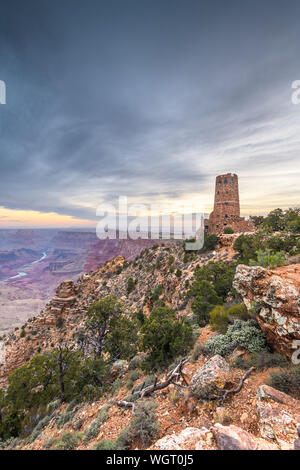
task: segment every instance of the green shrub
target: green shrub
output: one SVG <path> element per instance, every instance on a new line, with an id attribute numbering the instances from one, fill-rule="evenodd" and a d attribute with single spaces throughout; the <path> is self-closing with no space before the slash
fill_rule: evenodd
<path id="1" fill-rule="evenodd" d="M 66 410 L 66 412 L 70 412 L 73 411 L 73 410 L 76 405 L 78 401 L 77 399 L 73 399 L 69 404 Z"/>
<path id="2" fill-rule="evenodd" d="M 259 327 L 255 320 L 250 320 L 245 322 L 241 320 L 236 320 L 233 325 L 229 326 L 226 334 L 222 335 L 218 335 L 209 339 L 206 343 L 205 347 L 208 352 L 214 354 L 218 354 L 222 356 L 226 356 L 237 347 L 241 347 L 250 352 L 255 352 L 264 350 L 266 347 L 265 337 Z"/>
<path id="3" fill-rule="evenodd" d="M 72 419 L 74 418 L 74 413 L 72 412 L 67 412 L 63 414 L 59 417 L 59 418 L 57 422 L 57 426 L 60 427 L 64 426 L 67 423 Z"/>
<path id="4" fill-rule="evenodd" d="M 236 359 L 234 366 L 246 370 L 254 366 L 257 370 L 261 371 L 267 369 L 277 367 L 284 367 L 288 366 L 289 362 L 285 357 L 281 355 L 276 353 L 272 353 L 268 351 L 262 351 L 255 353 L 251 354 L 249 359 L 245 359 L 241 357 Z"/>
<path id="5" fill-rule="evenodd" d="M 118 444 L 117 439 L 113 440 L 102 440 L 94 445 L 93 450 L 119 450 L 118 448 Z"/>
<path id="6" fill-rule="evenodd" d="M 108 413 L 110 406 L 111 405 L 106 405 L 99 411 L 98 415 L 98 419 L 101 424 L 103 424 L 108 418 Z"/>
<path id="7" fill-rule="evenodd" d="M 224 234 L 233 234 L 234 232 L 233 228 L 231 227 L 225 227 L 224 232 Z"/>
<path id="8" fill-rule="evenodd" d="M 40 431 L 44 429 L 49 423 L 53 417 L 53 415 L 49 415 L 51 416 L 46 416 L 42 419 L 40 420 L 35 429 L 40 430 Z"/>
<path id="9" fill-rule="evenodd" d="M 202 253 L 215 250 L 219 240 L 218 236 L 214 234 L 208 234 L 206 231 L 204 234 L 204 243 L 203 248 L 199 251 Z"/>
<path id="10" fill-rule="evenodd" d="M 141 367 L 142 364 L 144 360 L 145 359 L 144 354 L 140 354 L 133 357 L 129 363 L 128 369 L 130 370 L 134 370 Z"/>
<path id="11" fill-rule="evenodd" d="M 144 380 L 144 381 L 138 384 L 134 389 L 134 391 L 140 391 L 143 384 L 145 388 L 146 387 L 150 385 L 154 382 L 156 377 L 153 375 L 148 375 Z"/>
<path id="12" fill-rule="evenodd" d="M 297 399 L 300 399 L 300 366 L 294 366 L 286 370 L 282 370 L 278 372 L 271 372 L 269 379 L 267 380 L 267 384 L 283 392 L 292 396 Z"/>
<path id="13" fill-rule="evenodd" d="M 250 316 L 244 303 L 235 305 L 227 309 L 223 306 L 216 306 L 210 313 L 210 324 L 213 331 L 217 331 L 220 333 L 226 333 L 229 324 L 236 319 L 240 319 L 245 320 L 250 319 Z"/>
<path id="14" fill-rule="evenodd" d="M 56 321 L 56 327 L 60 329 L 64 326 L 64 319 L 61 317 L 59 317 Z"/>
<path id="15" fill-rule="evenodd" d="M 244 264 L 248 264 L 250 259 L 254 259 L 256 256 L 256 252 L 259 248 L 261 244 L 261 240 L 260 240 L 258 235 L 251 235 L 241 234 L 235 241 L 233 246 L 234 250 L 238 252 L 239 261 Z"/>
<path id="16" fill-rule="evenodd" d="M 112 390 L 112 394 L 115 395 L 118 391 L 123 385 L 123 384 L 122 380 L 119 379 L 115 380 L 112 384 L 111 388 Z"/>
<path id="17" fill-rule="evenodd" d="M 110 358 L 118 357 L 121 359 L 130 359 L 136 354 L 137 334 L 137 326 L 135 321 L 128 316 L 124 315 L 124 311 L 126 311 L 126 306 L 114 296 L 110 295 L 99 300 L 91 305 L 87 311 L 86 316 L 85 327 L 80 333 L 78 339 L 81 347 L 90 351 L 91 345 L 93 346 L 93 351 L 99 359 L 104 353 L 109 355 Z"/>
<path id="18" fill-rule="evenodd" d="M 198 322 L 199 326 L 203 327 L 208 323 L 209 319 L 209 313 L 214 307 L 222 302 L 222 297 L 218 296 L 214 288 L 209 281 L 203 280 L 198 283 L 197 288 L 197 295 L 191 307 L 193 312 L 197 317 Z"/>
<path id="19" fill-rule="evenodd" d="M 85 432 L 84 437 L 84 442 L 87 443 L 91 440 L 96 438 L 98 436 L 100 429 L 101 425 L 108 419 L 108 414 L 109 406 L 105 406 L 100 410 L 96 419 L 92 421 Z"/>
<path id="20" fill-rule="evenodd" d="M 127 295 L 129 295 L 134 289 L 136 285 L 136 281 L 135 281 L 130 277 L 127 282 Z"/>
<path id="21" fill-rule="evenodd" d="M 132 389 L 133 386 L 135 381 L 140 378 L 141 374 L 139 370 L 134 370 L 130 372 L 129 372 L 126 385 L 128 390 Z"/>
<path id="22" fill-rule="evenodd" d="M 71 424 L 74 429 L 78 431 L 79 430 L 82 428 L 82 425 L 84 421 L 84 418 L 81 418 L 81 413 L 79 410 L 75 415 L 73 419 Z"/>
<path id="23" fill-rule="evenodd" d="M 163 286 L 160 284 L 158 284 L 153 290 L 152 297 L 152 301 L 153 303 L 157 302 L 160 296 L 162 295 L 163 291 Z"/>
<path id="24" fill-rule="evenodd" d="M 57 438 L 50 438 L 50 439 L 46 441 L 43 445 L 43 449 L 48 450 L 52 448 L 58 440 Z"/>
<path id="25" fill-rule="evenodd" d="M 150 370 L 154 368 L 158 368 L 169 363 L 172 359 L 189 351 L 193 343 L 193 331 L 190 325 L 185 322 L 178 321 L 173 309 L 162 307 L 152 311 L 149 317 L 145 319 L 144 325 L 141 330 L 142 337 L 141 346 L 143 350 L 149 353 L 143 365 L 144 370 Z"/>
<path id="26" fill-rule="evenodd" d="M 222 261 L 218 262 L 214 262 L 210 261 L 210 262 L 201 267 L 197 267 L 194 274 L 195 280 L 192 284 L 190 290 L 187 294 L 191 297 L 196 297 L 202 294 L 202 289 L 198 289 L 201 287 L 201 281 L 207 281 L 211 284 L 215 291 L 217 295 L 222 298 L 222 301 L 214 305 L 222 304 L 225 300 L 232 288 L 233 279 L 235 274 L 236 266 L 234 263 L 226 264 Z"/>
<path id="27" fill-rule="evenodd" d="M 25 440 L 25 444 L 30 444 L 34 442 L 40 435 L 41 433 L 41 429 L 37 429 L 35 428 L 32 432 Z"/>
<path id="28" fill-rule="evenodd" d="M 124 398 L 125 401 L 130 402 L 134 402 L 138 400 L 140 398 L 138 394 L 132 393 L 134 394 L 130 394 Z"/>
<path id="29" fill-rule="evenodd" d="M 77 448 L 81 440 L 81 435 L 77 433 L 68 432 L 63 434 L 62 434 L 60 438 L 57 441 L 54 446 L 54 450 L 73 450 Z"/>
<path id="30" fill-rule="evenodd" d="M 192 362 L 196 362 L 199 358 L 201 356 L 206 354 L 207 352 L 205 347 L 201 342 L 197 342 L 194 346 L 194 347 L 191 353 L 191 360 Z"/>
<path id="31" fill-rule="evenodd" d="M 155 412 L 157 406 L 153 401 L 145 400 L 138 403 L 135 412 L 135 414 L 130 423 L 120 434 L 116 440 L 102 440 L 94 446 L 94 450 L 127 450 L 133 441 L 140 439 L 143 447 L 147 447 L 151 443 L 153 439 L 157 438 L 159 430 Z"/>
<path id="32" fill-rule="evenodd" d="M 159 430 L 159 426 L 156 417 L 155 411 L 157 407 L 156 403 L 148 400 L 143 401 L 139 402 L 136 408 L 134 416 L 129 425 L 120 435 L 118 439 L 119 446 L 122 448 L 127 448 L 130 443 L 136 439 L 140 439 L 143 447 L 147 447 L 158 435 Z"/>
<path id="33" fill-rule="evenodd" d="M 7 450 L 11 450 L 15 449 L 18 444 L 20 443 L 20 440 L 21 439 L 12 437 L 4 441 L 0 439 L 0 450 L 7 449 Z"/>
<path id="34" fill-rule="evenodd" d="M 46 416 L 40 420 L 33 430 L 31 434 L 25 439 L 26 444 L 30 444 L 34 442 L 40 435 L 42 431 L 49 423 L 53 417 L 53 415 L 49 415 L 51 416 Z"/>
<path id="35" fill-rule="evenodd" d="M 250 259 L 249 263 L 251 267 L 252 266 L 258 265 L 263 267 L 266 268 L 274 268 L 285 265 L 286 264 L 285 251 L 273 252 L 269 249 L 261 249 L 257 251 L 256 252 L 257 259 L 256 260 Z"/>
<path id="36" fill-rule="evenodd" d="M 226 333 L 228 327 L 229 321 L 228 315 L 225 307 L 220 305 L 216 305 L 211 311 L 209 315 L 209 321 L 212 331 L 216 331 L 220 333 Z"/>
<path id="37" fill-rule="evenodd" d="M 12 438 L 7 442 L 5 443 L 6 445 L 7 450 L 12 450 L 16 448 L 19 444 L 20 443 L 20 439 L 18 438 Z M 1 448 L 1 442 L 0 444 L 0 450 Z"/>

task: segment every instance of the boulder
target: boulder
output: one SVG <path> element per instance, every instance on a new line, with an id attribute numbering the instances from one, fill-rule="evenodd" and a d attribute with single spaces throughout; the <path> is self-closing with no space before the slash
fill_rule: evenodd
<path id="1" fill-rule="evenodd" d="M 288 405 L 292 407 L 296 407 L 299 405 L 299 401 L 294 399 L 294 398 L 274 388 L 264 384 L 264 385 L 260 386 L 257 392 L 257 398 L 260 402 L 264 400 L 265 401 L 271 400 L 275 402 L 284 404 Z"/>
<path id="2" fill-rule="evenodd" d="M 212 432 L 214 436 L 219 450 L 257 450 L 257 443 L 253 439 L 249 433 L 238 427 L 234 425 L 224 426 L 220 424 L 216 424 L 212 429 Z"/>
<path id="3" fill-rule="evenodd" d="M 257 391 L 256 405 L 257 409 L 258 422 L 260 433 L 263 438 L 273 440 L 277 442 L 281 449 L 292 449 L 295 441 L 298 437 L 297 430 L 297 425 L 300 419 L 300 402 L 285 394 L 263 384 Z"/>
<path id="4" fill-rule="evenodd" d="M 209 400 L 219 398 L 226 385 L 230 383 L 230 367 L 223 357 L 219 355 L 215 355 L 196 371 L 191 380 L 191 389 L 195 397 L 204 400 Z"/>
<path id="5" fill-rule="evenodd" d="M 203 450 L 209 448 L 210 437 L 210 433 L 208 429 L 203 427 L 201 428 L 189 427 L 177 434 L 168 435 L 159 440 L 154 444 L 154 448 L 158 450 Z"/>

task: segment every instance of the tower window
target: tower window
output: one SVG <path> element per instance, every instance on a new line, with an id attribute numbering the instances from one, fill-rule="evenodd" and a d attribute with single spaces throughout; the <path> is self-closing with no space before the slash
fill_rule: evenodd
<path id="1" fill-rule="evenodd" d="M 224 184 L 228 184 L 228 180 L 226 179 L 224 179 Z"/>
<path id="2" fill-rule="evenodd" d="M 234 182 L 234 178 L 232 176 L 231 180 L 231 184 L 235 183 Z"/>

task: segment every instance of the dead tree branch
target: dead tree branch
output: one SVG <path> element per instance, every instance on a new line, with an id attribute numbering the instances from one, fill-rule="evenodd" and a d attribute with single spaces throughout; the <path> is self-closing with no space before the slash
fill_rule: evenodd
<path id="1" fill-rule="evenodd" d="M 244 375 L 240 380 L 239 385 L 235 388 L 225 391 L 222 398 L 222 402 L 224 402 L 228 396 L 228 395 L 233 394 L 239 393 L 242 387 L 244 382 L 247 378 L 255 369 L 255 367 L 251 367 Z"/>
<path id="2" fill-rule="evenodd" d="M 141 389 L 132 393 L 133 398 L 137 396 L 138 400 L 150 395 L 157 390 L 161 390 L 167 387 L 172 383 L 178 386 L 177 382 L 182 375 L 182 369 L 185 363 L 189 361 L 190 357 L 188 357 L 181 360 L 174 369 L 167 374 L 165 381 L 158 381 L 158 378 L 155 378 L 155 381 L 150 385 L 145 387 L 143 383 Z M 118 401 L 118 406 L 128 408 L 132 408 L 133 412 L 136 406 L 134 402 L 129 402 L 124 400 Z"/>
<path id="3" fill-rule="evenodd" d="M 132 414 L 134 415 L 135 410 L 136 406 L 135 403 L 126 401 L 124 400 L 122 400 L 118 402 L 118 406 L 128 408 L 132 408 Z"/>

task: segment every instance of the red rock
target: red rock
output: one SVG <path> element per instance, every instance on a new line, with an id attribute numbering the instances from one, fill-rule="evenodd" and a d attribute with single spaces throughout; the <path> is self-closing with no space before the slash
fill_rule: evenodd
<path id="1" fill-rule="evenodd" d="M 276 402 L 296 407 L 296 406 L 300 407 L 300 402 L 289 395 L 286 394 L 269 386 L 264 384 L 265 385 L 260 386 L 257 393 L 257 397 L 261 400 L 272 400 Z"/>
<path id="2" fill-rule="evenodd" d="M 258 422 L 261 436 L 266 439 L 271 439 L 277 441 L 282 449 L 291 449 L 295 440 L 297 437 L 297 423 L 299 422 L 300 414 L 300 401 L 294 399 L 285 394 L 263 384 L 257 391 L 257 408 Z"/>
<path id="3" fill-rule="evenodd" d="M 217 444 L 219 450 L 257 450 L 257 443 L 253 439 L 249 433 L 238 427 L 234 425 L 224 426 L 220 424 L 216 424 L 212 429 L 212 433 L 213 433 L 216 440 Z"/>
<path id="4" fill-rule="evenodd" d="M 240 293 L 248 309 L 253 305 L 256 307 L 256 317 L 261 329 L 265 334 L 268 342 L 274 350 L 291 357 L 295 350 L 293 347 L 294 342 L 300 340 L 300 296 L 299 292 L 300 284 L 300 264 L 278 268 L 273 270 L 265 269 L 259 266 L 250 267 L 241 264 L 237 268 L 233 285 L 236 290 Z"/>

